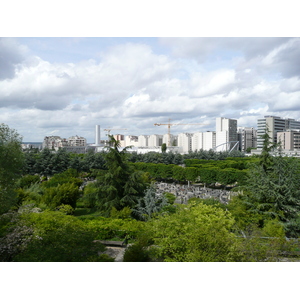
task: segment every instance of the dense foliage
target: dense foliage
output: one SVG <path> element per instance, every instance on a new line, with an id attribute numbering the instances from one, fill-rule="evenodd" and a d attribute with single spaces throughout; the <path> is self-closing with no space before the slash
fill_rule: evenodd
<path id="1" fill-rule="evenodd" d="M 2 124 L 0 146 L 0 261 L 113 261 L 114 259 L 103 254 L 105 248 L 98 240 L 130 241 L 124 256 L 124 261 L 278 261 L 287 255 L 291 259 L 299 257 L 300 213 L 300 170 L 299 159 L 283 157 L 280 150 L 274 158 L 269 152 L 276 147 L 270 143 L 268 135 L 264 136 L 265 141 L 262 155 L 254 157 L 244 157 L 238 152 L 218 152 L 201 150 L 184 155 L 169 152 L 140 154 L 127 152 L 129 148 L 121 149 L 118 141 L 110 137 L 110 146 L 102 153 L 73 154 L 61 149 L 56 152 L 46 149 L 39 152 L 33 149 L 22 153 L 20 145 L 21 139 L 15 131 Z M 158 194 L 151 183 L 156 181 L 174 182 L 178 184 L 185 183 L 228 189 L 234 188 L 235 194 L 228 204 L 222 204 L 214 199 L 191 198 L 187 204 L 173 204 L 176 197 L 173 193 Z"/>

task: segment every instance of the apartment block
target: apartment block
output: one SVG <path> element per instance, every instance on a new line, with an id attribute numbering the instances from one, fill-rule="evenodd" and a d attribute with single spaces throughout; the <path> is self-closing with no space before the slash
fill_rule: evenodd
<path id="1" fill-rule="evenodd" d="M 187 153 L 192 150 L 192 138 L 193 134 L 189 133 L 181 133 L 179 134 L 178 135 L 178 147 L 180 147 L 181 148 L 183 153 Z"/>
<path id="2" fill-rule="evenodd" d="M 157 147 L 162 145 L 163 140 L 163 136 L 161 135 L 153 134 L 148 137 L 148 147 Z"/>
<path id="3" fill-rule="evenodd" d="M 139 147 L 138 146 L 138 136 L 128 135 L 130 136 L 125 136 L 125 146 Z"/>
<path id="4" fill-rule="evenodd" d="M 69 137 L 67 141 L 68 141 L 68 146 L 72 146 L 73 148 L 73 146 L 78 147 L 76 146 L 80 147 L 78 146 L 85 147 L 87 145 L 86 140 L 84 137 L 80 137 L 76 135 L 76 136 Z"/>
<path id="5" fill-rule="evenodd" d="M 162 143 L 165 143 L 168 147 L 169 143 L 171 146 L 177 146 L 177 141 L 178 137 L 175 135 L 170 134 L 170 144 L 169 141 L 169 134 L 164 134 L 163 137 Z"/>
<path id="6" fill-rule="evenodd" d="M 138 147 L 148 147 L 148 137 L 150 136 L 146 135 L 141 135 L 139 136 L 138 137 Z"/>
<path id="7" fill-rule="evenodd" d="M 206 131 L 208 132 L 203 132 L 203 137 L 202 148 L 203 150 L 207 150 L 214 149 L 216 146 L 216 132 L 212 131 Z"/>

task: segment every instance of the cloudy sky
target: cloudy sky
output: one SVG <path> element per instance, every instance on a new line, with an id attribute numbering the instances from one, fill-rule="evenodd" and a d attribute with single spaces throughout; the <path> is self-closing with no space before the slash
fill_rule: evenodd
<path id="1" fill-rule="evenodd" d="M 272 115 L 300 119 L 300 38 L 123 38 L 6 38 L 0 38 L 0 121 L 17 130 L 23 137 L 23 141 L 40 142 L 46 135 L 58 135 L 65 138 L 75 135 L 85 136 L 89 142 L 94 142 L 95 124 L 101 125 L 101 137 L 105 136 L 104 128 L 120 128 L 119 133 L 135 135 L 148 134 L 163 134 L 167 132 L 167 126 L 154 126 L 154 123 L 167 123 L 170 117 L 171 123 L 196 124 L 202 125 L 184 125 L 172 126 L 171 133 L 215 130 L 215 117 L 224 117 L 238 119 L 238 126 L 256 126 L 257 119 L 266 115 Z M 118 129 L 111 132 L 118 133 Z"/>

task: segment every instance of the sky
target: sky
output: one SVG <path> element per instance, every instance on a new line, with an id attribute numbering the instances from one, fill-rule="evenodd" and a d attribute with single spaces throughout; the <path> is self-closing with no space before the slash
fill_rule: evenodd
<path id="1" fill-rule="evenodd" d="M 118 133 L 127 135 L 158 134 L 167 133 L 167 126 L 154 126 L 155 123 L 166 124 L 170 121 L 173 124 L 197 124 L 195 125 L 173 125 L 170 133 L 193 132 L 215 130 L 216 117 L 236 118 L 239 126 L 256 127 L 257 119 L 267 115 L 273 115 L 300 120 L 300 38 L 252 38 L 248 37 L 244 38 L 175 38 L 108 38 L 41 38 L 14 38 L 6 37 L 0 39 L 0 110 L 1 122 L 17 130 L 23 137 L 23 141 L 40 142 L 45 136 L 56 135 L 67 138 L 74 135 L 84 136 L 90 143 L 94 142 L 95 125 L 101 125 L 101 138 L 105 138 L 106 129 L 112 128 L 111 133 Z"/>
<path id="2" fill-rule="evenodd" d="M 256 127 L 258 118 L 268 115 L 273 115 L 300 120 L 300 38 L 284 36 L 259 37 L 227 34 L 231 37 L 217 37 L 221 27 L 210 36 L 208 31 L 201 37 L 175 37 L 181 35 L 182 30 L 164 31 L 153 30 L 153 36 L 146 30 L 142 30 L 135 36 L 119 31 L 105 34 L 96 35 L 93 30 L 87 37 L 76 36 L 71 30 L 70 37 L 59 36 L 60 28 L 50 35 L 48 30 L 30 34 L 16 30 L 0 39 L 0 121 L 17 130 L 25 142 L 42 142 L 45 136 L 56 135 L 66 138 L 76 135 L 85 137 L 90 144 L 95 141 L 95 125 L 101 125 L 101 139 L 106 138 L 104 129 L 111 129 L 112 134 L 136 135 L 167 134 L 167 125 L 157 126 L 153 124 L 182 124 L 171 126 L 171 133 L 208 131 L 215 130 L 216 117 L 236 118 L 239 126 Z"/>

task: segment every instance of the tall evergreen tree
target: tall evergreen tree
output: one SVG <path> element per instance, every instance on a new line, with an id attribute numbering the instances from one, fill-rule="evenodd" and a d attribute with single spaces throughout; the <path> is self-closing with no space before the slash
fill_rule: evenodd
<path id="1" fill-rule="evenodd" d="M 264 216 L 264 219 L 278 219 L 285 225 L 287 234 L 292 230 L 297 233 L 298 229 L 291 225 L 297 219 L 300 211 L 300 191 L 299 187 L 300 177 L 300 165 L 298 159 L 285 157 L 279 151 L 279 156 L 273 157 L 270 152 L 276 146 L 270 142 L 270 138 L 268 132 L 263 135 L 264 139 L 263 150 L 258 164 L 254 164 L 250 170 L 245 186 L 246 196 L 244 197 L 245 203 L 250 210 Z M 300 232 L 300 225 L 299 227 L 299 234 Z"/>
<path id="2" fill-rule="evenodd" d="M 128 164 L 128 159 L 127 150 L 131 147 L 126 147 L 122 150 L 120 150 L 120 141 L 115 140 L 113 136 L 109 136 L 109 147 L 107 147 L 107 153 L 105 154 L 105 158 L 107 170 L 104 174 L 97 179 L 96 187 L 97 187 L 97 207 L 108 215 L 113 207 L 114 207 L 118 210 L 128 207 L 133 208 L 136 204 L 139 198 L 144 196 L 144 192 L 148 185 L 148 179 L 144 172 L 134 170 L 132 166 Z"/>

